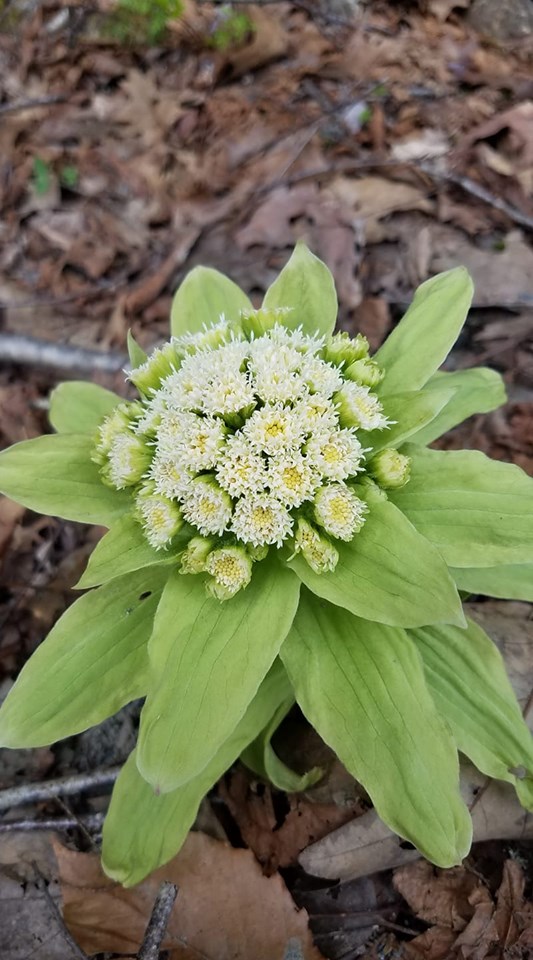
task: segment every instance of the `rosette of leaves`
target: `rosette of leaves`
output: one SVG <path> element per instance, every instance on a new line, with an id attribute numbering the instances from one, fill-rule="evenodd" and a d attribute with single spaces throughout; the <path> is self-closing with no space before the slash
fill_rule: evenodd
<path id="1" fill-rule="evenodd" d="M 91 383 L 62 383 L 51 396 L 50 419 L 56 433 L 18 444 L 0 454 L 0 490 L 35 511 L 108 527 L 78 586 L 88 591 L 67 610 L 25 666 L 0 711 L 0 745 L 34 748 L 83 731 L 137 698 L 145 698 L 137 746 L 117 780 L 104 829 L 103 864 L 109 875 L 129 886 L 177 853 L 205 794 L 238 756 L 283 789 L 304 789 L 321 771 L 300 778 L 276 757 L 269 738 L 294 702 L 367 791 L 383 821 L 440 867 L 458 863 L 470 849 L 472 823 L 459 791 L 459 750 L 487 775 L 513 783 L 524 806 L 533 810 L 533 748 L 497 648 L 481 628 L 464 617 L 459 590 L 533 601 L 533 482 L 518 468 L 473 451 L 443 452 L 426 446 L 468 416 L 495 408 L 506 399 L 500 377 L 490 369 L 438 372 L 464 323 L 473 290 L 466 270 L 454 269 L 421 285 L 407 313 L 372 359 L 365 338 L 333 333 L 338 306 L 331 274 L 304 246 L 299 244 L 257 311 L 230 279 L 200 266 L 187 276 L 173 301 L 170 342 L 147 358 L 131 339 L 131 374 L 139 396 L 129 402 Z"/>

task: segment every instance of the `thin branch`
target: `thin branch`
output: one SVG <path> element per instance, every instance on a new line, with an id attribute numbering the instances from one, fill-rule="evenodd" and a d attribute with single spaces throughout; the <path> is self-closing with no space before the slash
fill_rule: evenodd
<path id="1" fill-rule="evenodd" d="M 88 957 L 74 939 L 66 926 L 60 910 L 55 900 L 52 896 L 49 890 L 47 881 L 40 871 L 37 865 L 33 862 L 33 868 L 36 875 L 36 884 L 38 888 L 42 893 L 49 906 L 50 910 L 56 921 L 65 942 L 69 945 L 75 956 L 81 960 L 88 960 Z"/>
<path id="2" fill-rule="evenodd" d="M 137 956 L 139 960 L 159 960 L 160 949 L 178 892 L 177 886 L 169 881 L 164 881 L 161 886 L 156 898 L 150 919 L 148 923 L 143 941 Z"/>
<path id="3" fill-rule="evenodd" d="M 108 373 L 115 373 L 127 366 L 128 358 L 124 353 L 92 350 L 14 334 L 0 334 L 0 364 L 8 363 L 55 368 L 64 371 L 80 371 Z"/>
<path id="4" fill-rule="evenodd" d="M 45 801 L 61 795 L 66 796 L 75 795 L 87 790 L 109 785 L 114 783 L 120 771 L 121 767 L 112 767 L 107 770 L 90 773 L 64 777 L 38 783 L 26 784 L 0 791 L 0 811 L 19 806 L 40 801 Z"/>
<path id="5" fill-rule="evenodd" d="M 85 834 L 101 829 L 105 814 L 99 812 L 83 817 L 58 817 L 39 820 L 35 819 L 20 819 L 0 822 L 0 835 L 21 832 L 55 831 L 60 832 L 77 828 L 82 829 Z M 94 842 L 92 836 L 90 842 Z"/>
<path id="6" fill-rule="evenodd" d="M 493 194 L 475 181 L 468 177 L 451 171 L 436 168 L 431 164 L 423 161 L 415 164 L 418 168 L 436 180 L 442 180 L 459 186 L 466 192 L 503 213 L 516 223 L 528 229 L 533 231 L 533 218 L 507 202 Z"/>
<path id="7" fill-rule="evenodd" d="M 19 112 L 66 102 L 69 98 L 65 95 L 52 95 L 39 98 L 16 101 L 11 103 L 0 104 L 0 115 L 5 115 L 11 113 Z"/>

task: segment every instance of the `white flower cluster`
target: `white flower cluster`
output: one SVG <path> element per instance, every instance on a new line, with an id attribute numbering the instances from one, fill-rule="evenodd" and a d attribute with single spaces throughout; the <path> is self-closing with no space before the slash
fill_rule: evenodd
<path id="1" fill-rule="evenodd" d="M 246 336 L 223 322 L 202 333 L 172 340 L 129 375 L 141 392 L 141 401 L 120 405 L 102 425 L 95 457 L 102 465 L 103 479 L 116 488 L 132 487 L 139 517 L 148 540 L 155 548 L 165 547 L 185 523 L 193 529 L 194 557 L 198 557 L 198 540 L 208 543 L 200 568 L 214 574 L 218 597 L 233 595 L 228 571 L 240 570 L 241 587 L 249 580 L 248 561 L 239 563 L 235 548 L 254 560 L 272 545 L 279 547 L 289 538 L 294 538 L 295 549 L 306 555 L 306 545 L 312 544 L 312 565 L 318 569 L 319 541 L 324 544 L 324 570 L 334 568 L 336 550 L 327 537 L 349 541 L 364 523 L 366 507 L 351 487 L 365 467 L 369 448 L 362 445 L 359 431 L 382 430 L 389 423 L 372 388 L 346 374 L 347 365 L 357 366 L 359 356 L 374 380 L 382 374 L 368 356 L 368 345 L 339 334 L 327 340 L 284 328 L 277 316 L 263 334 Z M 183 566 L 190 572 L 190 556 Z"/>

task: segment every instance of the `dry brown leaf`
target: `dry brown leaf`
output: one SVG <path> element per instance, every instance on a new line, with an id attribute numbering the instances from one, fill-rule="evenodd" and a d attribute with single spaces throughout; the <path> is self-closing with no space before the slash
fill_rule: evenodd
<path id="1" fill-rule="evenodd" d="M 403 896 L 417 917 L 432 925 L 447 927 L 458 933 L 463 931 L 479 905 L 488 903 L 492 905 L 492 898 L 484 883 L 477 875 L 462 867 L 441 870 L 424 860 L 420 860 L 415 863 L 402 867 L 395 871 L 394 886 Z"/>
<path id="2" fill-rule="evenodd" d="M 359 810 L 352 805 L 341 806 L 333 803 L 313 803 L 298 795 L 289 795 L 287 799 L 289 807 L 281 822 L 275 808 L 271 786 L 266 785 L 258 792 L 246 772 L 240 768 L 231 778 L 229 786 L 221 785 L 220 792 L 237 824 L 245 842 L 254 852 L 269 877 L 278 867 L 291 865 L 303 849 L 354 817 Z"/>
<path id="3" fill-rule="evenodd" d="M 170 880 L 179 886 L 179 894 L 169 922 L 163 946 L 173 960 L 251 960 L 283 960 L 288 940 L 300 941 L 304 960 L 321 960 L 321 953 L 314 947 L 308 927 L 307 913 L 296 908 L 280 876 L 265 878 L 251 851 L 233 848 L 200 833 L 191 833 L 176 858 L 136 887 L 126 890 L 103 875 L 98 855 L 75 852 L 55 843 L 63 896 L 65 921 L 76 940 L 87 953 L 106 952 L 137 953 L 161 881 Z"/>
<path id="4" fill-rule="evenodd" d="M 470 6 L 471 0 L 428 0 L 427 5 L 427 10 L 441 22 L 444 23 L 453 11 L 460 8 L 465 9 Z"/>
<path id="5" fill-rule="evenodd" d="M 1 557 L 11 538 L 15 529 L 25 512 L 26 508 L 5 497 L 0 497 L 0 557 Z"/>
<path id="6" fill-rule="evenodd" d="M 283 56 L 288 51 L 288 35 L 280 13 L 263 9 L 259 5 L 248 7 L 248 13 L 252 26 L 252 35 L 250 41 L 243 46 L 236 49 L 229 48 L 224 54 L 224 59 L 230 66 L 234 76 L 239 76 L 259 68 Z"/>

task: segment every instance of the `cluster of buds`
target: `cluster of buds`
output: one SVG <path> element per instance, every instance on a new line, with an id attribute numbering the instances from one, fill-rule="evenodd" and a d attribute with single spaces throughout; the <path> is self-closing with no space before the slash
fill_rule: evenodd
<path id="1" fill-rule="evenodd" d="M 228 599 L 250 582 L 253 563 L 265 557 L 269 549 L 287 547 L 301 553 L 316 573 L 334 570 L 339 557 L 334 541 L 349 541 L 362 529 L 368 508 L 360 493 L 365 473 L 384 488 L 401 486 L 409 477 L 409 460 L 393 449 L 372 453 L 372 436 L 390 425 L 375 390 L 384 373 L 369 355 L 368 341 L 361 334 L 352 339 L 345 332 L 326 338 L 284 327 L 288 310 L 245 311 L 236 326 L 222 321 L 203 332 L 172 339 L 128 375 L 140 394 L 140 400 L 121 404 L 101 425 L 94 452 L 104 482 L 117 489 L 129 488 L 135 501 L 135 513 L 150 544 L 157 550 L 168 548 L 178 533 L 191 533 L 180 560 L 183 573 L 207 573 L 207 590 L 218 599 Z"/>

